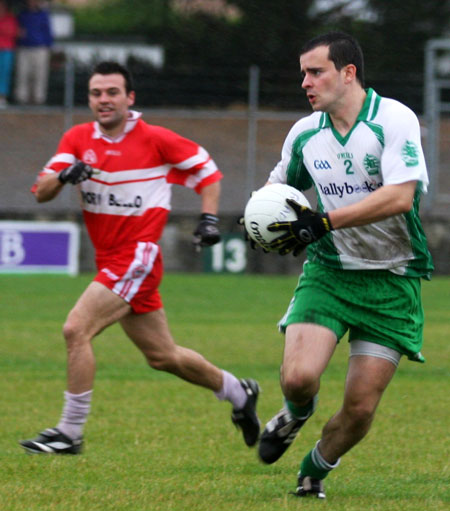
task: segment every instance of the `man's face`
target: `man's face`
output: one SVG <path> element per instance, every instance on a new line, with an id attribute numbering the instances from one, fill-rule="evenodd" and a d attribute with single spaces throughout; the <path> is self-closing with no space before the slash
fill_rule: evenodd
<path id="1" fill-rule="evenodd" d="M 106 133 L 121 131 L 127 121 L 129 107 L 133 105 L 135 97 L 134 92 L 126 93 L 125 78 L 119 73 L 105 75 L 99 74 L 94 74 L 89 81 L 89 88 L 88 92 L 89 100 L 89 106 L 95 118 Z"/>
<path id="2" fill-rule="evenodd" d="M 339 104 L 345 90 L 345 67 L 338 71 L 332 61 L 328 59 L 329 49 L 327 46 L 319 46 L 300 56 L 300 67 L 303 78 L 302 87 L 306 90 L 306 94 L 313 110 L 317 111 L 332 112 Z"/>

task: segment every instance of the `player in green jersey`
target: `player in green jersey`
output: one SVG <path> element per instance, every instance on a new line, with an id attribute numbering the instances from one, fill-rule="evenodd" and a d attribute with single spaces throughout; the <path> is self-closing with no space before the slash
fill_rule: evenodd
<path id="1" fill-rule="evenodd" d="M 384 391 L 392 378 L 403 354 L 412 360 L 424 361 L 420 352 L 422 344 L 423 316 L 420 290 L 421 278 L 430 278 L 433 267 L 418 214 L 420 195 L 426 190 L 428 179 L 420 138 L 420 127 L 416 116 L 409 108 L 395 100 L 380 97 L 374 90 L 364 88 L 363 54 L 357 41 L 347 34 L 333 32 L 322 35 L 308 42 L 300 52 L 300 66 L 303 79 L 302 84 L 314 112 L 297 122 L 290 131 L 283 146 L 281 159 L 270 175 L 268 183 L 286 183 L 301 190 L 314 187 L 317 197 L 317 211 L 287 201 L 297 213 L 297 220 L 272 225 L 271 229 L 281 234 L 272 244 L 282 254 L 297 253 L 307 246 L 307 261 L 290 305 L 279 326 L 285 334 L 285 346 L 281 372 L 281 386 L 285 401 L 284 408 L 267 423 L 259 443 L 259 457 L 266 463 L 274 463 L 291 444 L 300 429 L 315 410 L 321 377 L 342 337 L 349 332 L 350 356 L 342 407 L 323 427 L 321 438 L 301 462 L 296 494 L 300 496 L 313 495 L 324 499 L 323 481 L 331 470 L 338 466 L 340 459 L 367 434 Z"/>

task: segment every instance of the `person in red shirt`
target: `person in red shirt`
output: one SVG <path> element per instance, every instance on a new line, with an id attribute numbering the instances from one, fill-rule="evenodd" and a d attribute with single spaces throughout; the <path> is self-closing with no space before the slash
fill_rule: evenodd
<path id="1" fill-rule="evenodd" d="M 192 240 L 197 247 L 213 245 L 220 240 L 217 214 L 222 174 L 206 150 L 194 142 L 162 127 L 149 125 L 141 119 L 141 114 L 130 110 L 136 99 L 130 74 L 126 68 L 114 62 L 102 62 L 96 66 L 89 80 L 89 105 L 96 121 L 75 126 L 63 135 L 56 153 L 40 173 L 32 189 L 38 203 L 50 201 L 68 184 L 79 186 L 84 219 L 95 250 L 98 273 L 70 311 L 63 328 L 68 357 L 68 386 L 61 418 L 56 427 L 44 430 L 35 438 L 19 442 L 27 451 L 32 453 L 79 454 L 83 444 L 83 428 L 90 410 L 95 371 L 92 339 L 105 328 L 118 322 L 128 336 L 141 351 L 152 368 L 169 372 L 187 381 L 212 390 L 218 398 L 232 403 L 232 422 L 242 430 L 245 442 L 249 446 L 255 445 L 259 435 L 260 425 L 256 412 L 259 384 L 252 379 L 239 379 L 230 373 L 218 368 L 198 353 L 177 345 L 171 335 L 158 288 L 163 273 L 161 253 L 158 242 L 169 214 L 172 184 L 179 184 L 193 189 L 201 195 L 201 215 Z"/>
<path id="2" fill-rule="evenodd" d="M 16 40 L 18 33 L 18 24 L 14 15 L 9 11 L 7 2 L 4 0 L 0 0 L 0 108 L 5 108 L 7 105 L 7 99 L 10 93 L 10 87 L 14 61 L 14 53 L 16 45 Z"/>

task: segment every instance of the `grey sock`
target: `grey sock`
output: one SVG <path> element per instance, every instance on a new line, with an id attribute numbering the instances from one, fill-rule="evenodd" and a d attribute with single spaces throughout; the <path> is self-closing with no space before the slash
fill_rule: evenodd
<path id="1" fill-rule="evenodd" d="M 90 411 L 92 395 L 92 390 L 79 394 L 72 394 L 66 390 L 64 394 L 65 403 L 60 421 L 57 426 L 58 429 L 67 436 L 72 439 L 76 439 L 82 436 L 83 427 Z"/>
<path id="2" fill-rule="evenodd" d="M 215 393 L 216 397 L 220 400 L 227 400 L 231 402 L 234 409 L 239 410 L 243 408 L 247 400 L 247 395 L 239 380 L 233 375 L 227 371 L 223 370 L 223 385 L 220 391 Z"/>

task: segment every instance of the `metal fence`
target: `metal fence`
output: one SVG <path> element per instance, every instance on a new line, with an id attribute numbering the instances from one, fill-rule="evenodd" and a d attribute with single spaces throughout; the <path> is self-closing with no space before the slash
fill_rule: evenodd
<path id="1" fill-rule="evenodd" d="M 162 111 L 166 111 L 167 103 L 177 106 L 178 102 L 191 103 L 196 107 L 189 110 L 178 108 L 169 115 L 187 115 L 192 118 L 216 118 L 242 120 L 247 121 L 246 183 L 245 188 L 246 196 L 255 189 L 258 142 L 258 126 L 261 121 L 276 120 L 295 122 L 301 115 L 305 115 L 309 108 L 300 88 L 300 80 L 296 73 L 287 73 L 281 89 L 278 71 L 277 80 L 273 79 L 274 71 L 261 69 L 252 65 L 248 70 L 238 69 L 233 73 L 211 69 L 208 75 L 200 72 L 193 85 L 192 70 L 172 77 L 167 73 L 161 78 L 158 70 L 152 70 L 138 62 L 131 62 L 138 76 L 138 97 L 148 101 L 149 88 L 153 94 L 152 103 L 162 102 Z M 442 210 L 450 201 L 450 177 L 445 170 L 450 163 L 450 115 L 450 95 L 445 96 L 450 90 L 450 79 L 445 79 L 445 73 L 450 76 L 450 68 L 446 71 L 441 62 L 450 62 L 450 39 L 430 40 L 425 49 L 425 69 L 423 83 L 417 82 L 416 77 L 402 77 L 403 90 L 414 90 L 409 95 L 407 104 L 419 114 L 423 113 L 422 120 L 424 145 L 430 178 L 429 192 L 424 202 L 425 211 Z M 73 58 L 66 56 L 63 71 L 63 82 L 64 126 L 67 130 L 73 123 L 73 112 L 80 99 L 80 89 L 84 92 L 87 72 L 86 67 L 78 67 Z M 176 92 L 173 97 L 163 95 L 156 99 L 157 91 L 171 89 Z M 222 102 L 223 109 L 204 109 L 208 104 L 207 96 L 212 94 L 211 105 L 215 107 Z M 383 81 L 372 85 L 383 95 Z M 418 94 L 423 94 L 423 109 L 418 106 Z M 221 82 L 225 80 L 231 81 L 226 87 Z M 291 105 L 298 105 L 298 110 L 293 110 Z M 284 109 L 279 105 L 284 105 L 291 108 Z M 85 93 L 81 100 L 85 102 Z M 276 108 L 269 108 L 273 103 Z M 401 102 L 403 97 L 397 97 Z"/>
<path id="2" fill-rule="evenodd" d="M 449 127 L 450 107 L 450 39 L 436 39 L 428 42 L 426 47 L 424 80 L 425 84 L 425 100 L 426 144 L 425 148 L 430 178 L 430 188 L 425 204 L 427 210 L 431 210 L 438 204 L 448 205 L 450 201 L 450 180 L 446 171 L 450 166 L 450 131 Z"/>
<path id="3" fill-rule="evenodd" d="M 221 216 L 224 233 L 240 233 L 235 220 L 242 212 L 250 193 L 264 183 L 270 171 L 279 159 L 282 144 L 292 124 L 310 111 L 301 91 L 298 75 L 279 89 L 268 73 L 256 67 L 251 67 L 234 78 L 232 94 L 221 96 L 224 106 L 220 109 L 214 101 L 211 105 L 182 106 L 175 101 L 170 109 L 164 101 L 157 109 L 142 101 L 156 86 L 142 70 L 137 82 L 141 88 L 137 91 L 138 109 L 143 111 L 145 120 L 153 124 L 159 124 L 192 138 L 207 148 L 225 175 L 221 205 Z M 67 60 L 57 73 L 53 70 L 53 106 L 21 108 L 13 106 L 0 113 L 0 151 L 2 155 L 0 198 L 0 219 L 72 220 L 81 223 L 77 197 L 68 189 L 52 202 L 38 205 L 30 197 L 29 189 L 38 171 L 53 153 L 61 134 L 73 124 L 90 120 L 91 116 L 86 106 L 86 70 L 81 70 Z M 436 59 L 449 54 L 450 41 L 431 42 L 427 50 L 427 67 L 423 81 L 426 85 L 424 116 L 420 116 L 424 131 L 424 144 L 431 181 L 430 191 L 425 203 L 426 230 L 437 266 L 443 274 L 449 272 L 448 208 L 450 185 L 450 174 L 444 170 L 450 165 L 450 124 L 449 81 L 433 71 L 437 65 Z M 174 186 L 172 223 L 163 242 L 169 245 L 166 262 L 168 268 L 178 270 L 201 270 L 200 261 L 194 269 L 191 262 L 180 266 L 180 254 L 189 254 L 191 230 L 200 209 L 191 191 Z M 246 267 L 252 271 L 298 272 L 299 262 L 288 258 L 262 257 L 251 253 Z M 236 254 L 235 242 L 232 236 L 210 264 L 213 268 L 235 262 L 234 256 L 225 254 Z M 91 269 L 92 260 L 84 230 L 82 233 L 81 269 Z M 270 98 L 284 94 L 284 105 L 294 105 L 298 100 L 298 109 L 275 107 Z M 174 240 L 182 244 L 172 251 Z M 382 96 L 383 91 L 370 83 Z M 193 87 L 192 94 L 197 94 Z"/>

